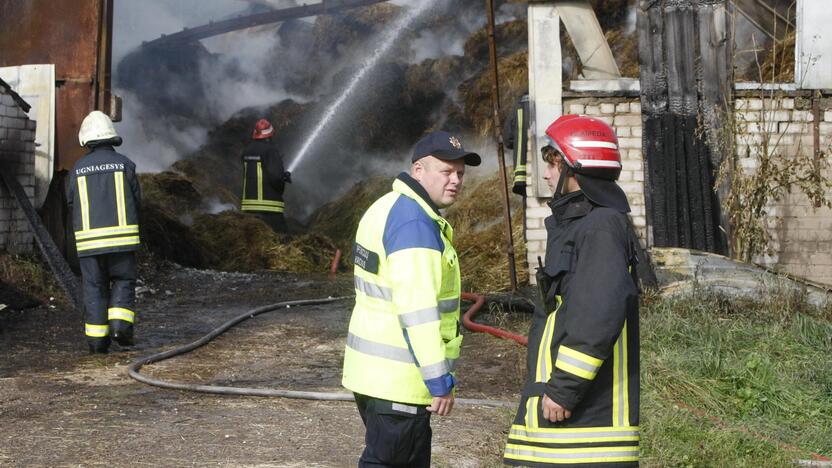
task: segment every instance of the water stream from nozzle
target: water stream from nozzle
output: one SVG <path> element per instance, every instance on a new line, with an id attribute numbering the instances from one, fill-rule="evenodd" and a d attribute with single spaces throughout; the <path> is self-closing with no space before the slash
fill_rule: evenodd
<path id="1" fill-rule="evenodd" d="M 381 39 L 379 46 L 365 62 L 359 71 L 352 78 L 342 93 L 327 109 L 319 123 L 306 139 L 297 156 L 293 159 L 288 168 L 289 173 L 293 171 L 304 157 L 321 132 L 332 119 L 343 103 L 353 92 L 355 88 L 385 53 L 389 50 L 399 37 L 402 31 L 434 4 L 436 0 L 426 0 L 420 2 L 398 20 L 392 28 L 388 30 Z"/>

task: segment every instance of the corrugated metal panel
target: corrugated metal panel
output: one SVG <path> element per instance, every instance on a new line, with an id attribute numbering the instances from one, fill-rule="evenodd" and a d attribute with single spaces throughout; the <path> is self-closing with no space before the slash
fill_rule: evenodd
<path id="1" fill-rule="evenodd" d="M 798 0 L 797 9 L 797 31 L 795 55 L 795 81 L 799 88 L 808 89 L 832 89 L 832 34 L 829 30 L 829 26 L 832 22 L 832 9 L 828 0 Z"/>
<path id="2" fill-rule="evenodd" d="M 102 38 L 108 40 L 111 29 L 112 0 L 0 0 L 0 66 L 12 66 L 30 64 L 54 64 L 56 68 L 56 169 L 68 169 L 84 153 L 77 140 L 77 133 L 83 118 L 89 111 L 98 108 L 104 109 L 104 102 L 100 103 L 102 94 L 109 94 L 109 84 L 104 81 L 109 75 L 109 60 L 104 60 L 103 67 L 99 72 L 99 55 Z"/>

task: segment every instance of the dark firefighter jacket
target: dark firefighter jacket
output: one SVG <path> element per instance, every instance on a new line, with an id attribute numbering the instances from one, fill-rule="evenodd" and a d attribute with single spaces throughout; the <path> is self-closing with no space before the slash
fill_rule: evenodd
<path id="1" fill-rule="evenodd" d="M 504 459 L 509 464 L 531 466 L 627 466 L 638 464 L 639 434 L 639 360 L 638 291 L 632 269 L 636 256 L 637 241 L 629 226 L 626 215 L 613 209 L 594 205 L 580 192 L 574 192 L 551 204 L 553 215 L 545 220 L 548 236 L 544 271 L 538 276 L 544 307 L 537 307 L 529 333 L 528 354 L 528 377 L 519 409 L 509 436 Z M 572 418 L 553 424 L 543 418 L 541 401 L 544 394 L 572 412 Z"/>
<path id="2" fill-rule="evenodd" d="M 140 244 L 139 230 L 140 190 L 135 171 L 135 164 L 125 156 L 117 152 L 110 146 L 99 146 L 78 160 L 71 171 L 68 189 L 68 201 L 73 223 L 77 250 L 79 257 L 137 250 Z"/>
<path id="3" fill-rule="evenodd" d="M 527 161 L 529 118 L 529 99 L 528 95 L 524 95 L 518 103 L 513 113 L 507 120 L 503 132 L 505 146 L 509 149 L 514 149 L 514 166 L 512 192 L 519 195 L 526 195 L 527 175 L 526 167 Z"/>
<path id="4" fill-rule="evenodd" d="M 282 157 L 274 144 L 263 140 L 257 140 L 248 145 L 243 152 L 242 156 L 243 164 L 243 191 L 241 205 L 241 211 L 268 213 L 284 213 L 284 207 L 283 196 L 285 183 Z"/>

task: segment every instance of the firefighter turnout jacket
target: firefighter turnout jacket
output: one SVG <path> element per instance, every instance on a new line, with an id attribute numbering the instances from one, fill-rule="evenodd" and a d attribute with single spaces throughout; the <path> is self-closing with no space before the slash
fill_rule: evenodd
<path id="1" fill-rule="evenodd" d="M 72 170 L 68 188 L 68 202 L 73 221 L 77 252 L 79 257 L 138 250 L 140 244 L 139 227 L 139 215 L 141 196 L 134 163 L 125 156 L 117 152 L 110 146 L 98 146 L 77 161 Z"/>
<path id="2" fill-rule="evenodd" d="M 631 271 L 636 257 L 636 241 L 625 214 L 613 209 L 595 205 L 580 192 L 573 192 L 550 204 L 553 214 L 545 220 L 548 235 L 545 268 L 538 276 L 542 297 L 541 304 L 536 309 L 529 335 L 528 352 L 528 377 L 516 418 L 510 431 L 503 461 L 509 464 L 527 466 L 629 466 L 638 464 L 639 442 L 639 363 L 638 288 Z M 571 412 L 571 417 L 561 422 L 553 423 L 543 418 L 542 399 L 544 394 Z"/>
<path id="3" fill-rule="evenodd" d="M 405 172 L 393 182 L 393 190 L 375 202 L 363 216 L 358 227 L 354 248 L 356 302 L 351 319 L 345 353 L 342 385 L 353 392 L 391 401 L 416 405 L 429 405 L 433 396 L 443 396 L 454 390 L 455 382 L 452 372 L 463 339 L 459 332 L 460 292 L 460 275 L 456 252 L 452 246 L 453 230 L 450 224 L 443 218 L 423 187 Z"/>
<path id="4" fill-rule="evenodd" d="M 283 195 L 285 185 L 283 161 L 277 147 L 269 141 L 261 140 L 255 140 L 246 147 L 242 154 L 243 166 L 243 191 L 240 210 L 249 212 L 270 213 L 284 213 L 284 207 Z"/>
<path id="5" fill-rule="evenodd" d="M 513 114 L 507 120 L 503 132 L 505 146 L 509 149 L 514 149 L 514 165 L 512 187 L 512 192 L 525 197 L 527 182 L 527 161 L 529 118 L 529 96 L 526 94 L 519 100 Z"/>

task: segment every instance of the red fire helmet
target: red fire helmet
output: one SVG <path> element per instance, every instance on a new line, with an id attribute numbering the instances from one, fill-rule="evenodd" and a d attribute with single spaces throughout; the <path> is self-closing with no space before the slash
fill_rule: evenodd
<path id="1" fill-rule="evenodd" d="M 619 176 L 622 168 L 621 157 L 618 146 L 618 140 L 613 129 L 607 124 L 600 120 L 586 115 L 562 115 L 546 129 L 546 134 L 549 143 L 562 154 L 565 161 L 574 173 L 610 180 L 616 180 Z"/>
<path id="2" fill-rule="evenodd" d="M 253 133 L 252 138 L 256 140 L 269 138 L 273 137 L 274 133 L 274 129 L 270 122 L 266 119 L 261 119 L 255 124 L 255 129 Z"/>

